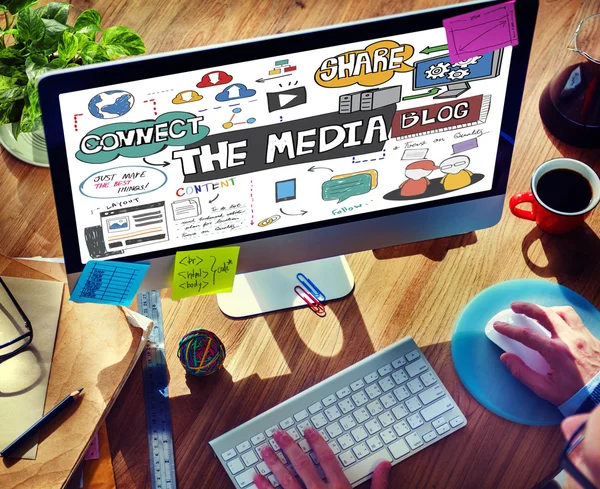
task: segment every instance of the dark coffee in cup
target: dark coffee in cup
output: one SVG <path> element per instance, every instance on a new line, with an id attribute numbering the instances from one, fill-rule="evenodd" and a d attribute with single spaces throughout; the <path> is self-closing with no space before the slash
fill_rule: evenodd
<path id="1" fill-rule="evenodd" d="M 537 193 L 541 201 L 548 207 L 559 212 L 570 213 L 577 213 L 582 211 L 590 205 L 593 195 L 592 187 L 587 178 L 575 170 L 561 168 L 549 171 L 541 176 L 537 184 Z"/>

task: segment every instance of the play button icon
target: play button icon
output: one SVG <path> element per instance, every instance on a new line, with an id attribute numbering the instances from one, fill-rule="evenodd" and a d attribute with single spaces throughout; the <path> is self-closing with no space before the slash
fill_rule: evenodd
<path id="1" fill-rule="evenodd" d="M 307 99 L 305 87 L 296 87 L 284 91 L 271 93 L 267 93 L 268 108 L 270 112 L 295 107 L 306 103 Z"/>

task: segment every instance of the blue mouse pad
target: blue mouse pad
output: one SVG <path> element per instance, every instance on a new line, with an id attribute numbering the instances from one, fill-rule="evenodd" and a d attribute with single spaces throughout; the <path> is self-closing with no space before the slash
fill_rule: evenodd
<path id="1" fill-rule="evenodd" d="M 529 425 L 543 426 L 559 424 L 564 417 L 555 406 L 540 398 L 514 378 L 499 358 L 503 351 L 488 339 L 484 330 L 487 323 L 496 313 L 504 309 L 508 309 L 513 301 L 525 301 L 547 306 L 569 305 L 573 307 L 593 334 L 600 339 L 600 313 L 590 302 L 569 288 L 543 280 L 531 279 L 518 279 L 497 284 L 481 292 L 469 302 L 457 320 L 453 333 L 451 344 L 452 359 L 459 377 L 465 387 L 476 400 L 496 414 L 511 421 Z"/>

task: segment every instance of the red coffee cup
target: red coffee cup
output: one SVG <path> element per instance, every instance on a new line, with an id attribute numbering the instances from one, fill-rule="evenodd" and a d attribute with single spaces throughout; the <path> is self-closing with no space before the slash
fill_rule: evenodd
<path id="1" fill-rule="evenodd" d="M 551 234 L 565 234 L 580 226 L 600 201 L 600 179 L 593 169 L 580 161 L 568 158 L 556 158 L 541 164 L 534 172 L 531 178 L 531 191 L 517 194 L 510 198 L 509 206 L 512 213 L 517 217 L 535 222 L 544 231 Z M 588 206 L 577 212 L 563 212 L 551 207 L 541 199 L 537 191 L 540 178 L 548 172 L 559 169 L 571 170 L 577 172 L 587 180 L 592 190 L 592 196 Z M 517 206 L 523 203 L 531 203 L 531 210 L 522 209 Z"/>

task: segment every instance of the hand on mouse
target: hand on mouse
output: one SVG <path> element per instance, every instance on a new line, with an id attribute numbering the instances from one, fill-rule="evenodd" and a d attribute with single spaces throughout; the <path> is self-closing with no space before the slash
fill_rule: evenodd
<path id="1" fill-rule="evenodd" d="M 310 458 L 293 440 L 285 431 L 276 431 L 273 437 L 302 480 L 307 489 L 351 489 L 351 485 L 345 475 L 335 455 L 327 443 L 315 428 L 307 428 L 304 433 L 307 441 L 314 452 L 327 479 L 327 483 L 321 480 Z M 283 489 L 301 489 L 301 485 L 292 474 L 282 463 L 273 450 L 267 446 L 262 449 L 261 454 L 265 462 L 277 479 Z M 379 464 L 375 469 L 372 479 L 371 489 L 386 489 L 388 484 L 388 478 L 391 465 L 388 461 Z M 272 485 L 265 476 L 258 474 L 254 476 L 254 483 L 258 489 L 272 489 Z"/>
<path id="2" fill-rule="evenodd" d="M 536 331 L 500 322 L 493 323 L 496 331 L 540 353 L 550 365 L 551 369 L 545 376 L 532 370 L 517 356 L 511 353 L 504 353 L 500 358 L 514 376 L 539 396 L 556 405 L 560 405 L 566 401 L 591 380 L 600 370 L 600 341 L 591 334 L 573 308 L 567 306 L 553 307 L 543 307 L 535 304 L 523 302 L 513 302 L 510 308 L 516 313 L 523 314 L 537 321 L 552 334 L 551 339 Z"/>

